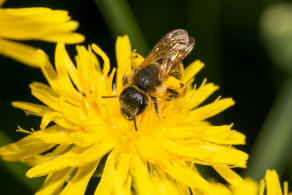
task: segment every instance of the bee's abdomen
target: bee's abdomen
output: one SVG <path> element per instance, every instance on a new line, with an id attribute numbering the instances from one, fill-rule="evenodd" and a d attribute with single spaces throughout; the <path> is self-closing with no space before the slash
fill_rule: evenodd
<path id="1" fill-rule="evenodd" d="M 138 71 L 134 77 L 134 84 L 142 90 L 143 90 L 147 92 L 151 92 L 155 91 L 156 87 L 161 84 L 158 78 L 159 71 L 157 67 L 153 65 L 149 65 Z"/>

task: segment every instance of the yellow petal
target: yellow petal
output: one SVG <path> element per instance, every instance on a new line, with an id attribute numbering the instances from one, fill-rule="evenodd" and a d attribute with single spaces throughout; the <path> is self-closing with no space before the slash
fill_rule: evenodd
<path id="1" fill-rule="evenodd" d="M 170 140 L 165 139 L 161 139 L 161 146 L 173 154 L 184 157 L 191 160 L 199 160 L 203 161 L 208 164 L 219 163 L 241 167 L 246 167 L 246 163 L 248 156 L 247 154 L 239 150 L 237 150 L 229 146 L 223 146 L 206 142 L 196 141 L 189 143 L 187 142 L 183 143 L 177 142 Z"/>
<path id="2" fill-rule="evenodd" d="M 40 129 L 43 130 L 48 126 L 50 122 L 54 121 L 55 118 L 59 116 L 59 113 L 55 112 L 48 112 L 44 114 L 41 121 Z"/>
<path id="3" fill-rule="evenodd" d="M 48 128 L 43 130 L 37 131 L 33 133 L 35 137 L 41 140 L 45 143 L 54 144 L 75 144 L 79 146 L 84 147 L 90 146 L 96 143 L 107 141 L 107 137 L 108 135 L 104 132 L 89 133 L 77 131 L 72 131 L 69 129 L 54 125 L 55 126 L 51 126 Z"/>
<path id="4" fill-rule="evenodd" d="M 59 171 L 65 168 L 70 167 L 71 159 L 78 155 L 86 150 L 85 148 L 79 147 L 75 147 L 65 153 L 44 163 L 38 165 L 30 169 L 26 172 L 26 176 L 30 178 L 43 176 L 55 172 Z M 95 158 L 98 159 L 98 158 L 99 157 Z"/>
<path id="5" fill-rule="evenodd" d="M 227 182 L 236 187 L 241 186 L 244 181 L 237 173 L 232 170 L 228 166 L 224 165 L 215 164 L 214 166 L 213 164 L 213 167 Z"/>
<path id="6" fill-rule="evenodd" d="M 53 42 L 58 42 L 56 41 L 65 42 L 67 44 L 74 44 L 82 42 L 85 40 L 85 36 L 82 35 L 78 33 L 59 33 L 61 34 L 56 34 L 45 36 L 45 37 L 41 39 L 42 38 L 36 38 L 44 41 Z"/>
<path id="7" fill-rule="evenodd" d="M 74 194 L 76 195 L 80 194 L 81 195 L 85 193 L 86 189 L 86 188 L 91 177 L 95 171 L 99 162 L 99 159 L 98 161 L 79 167 L 77 171 L 72 179 L 70 179 L 68 183 L 60 194 L 61 195 L 70 195 Z"/>
<path id="8" fill-rule="evenodd" d="M 41 140 L 45 143 L 63 144 L 72 144 L 73 142 L 70 138 L 69 131 L 61 127 L 54 125 L 45 130 L 42 130 L 34 132 L 33 135 L 37 138 Z"/>
<path id="9" fill-rule="evenodd" d="M 182 184 L 199 190 L 203 192 L 205 194 L 214 194 L 214 190 L 212 185 L 209 183 L 201 176 L 196 172 L 190 168 L 184 165 L 179 164 L 174 162 L 169 162 L 163 161 L 162 164 L 162 168 L 173 178 Z"/>
<path id="10" fill-rule="evenodd" d="M 77 167 L 86 165 L 92 162 L 96 161 L 101 158 L 112 149 L 114 143 L 109 141 L 110 140 L 104 140 L 104 142 L 98 143 L 94 145 L 87 148 L 81 147 L 75 147 L 69 151 L 62 155 L 47 162 L 34 167 L 29 170 L 26 174 L 29 178 L 42 176 L 44 175 L 61 170 L 67 167 Z"/>
<path id="11" fill-rule="evenodd" d="M 26 114 L 30 114 L 38 116 L 42 116 L 48 112 L 52 112 L 53 110 L 46 106 L 44 106 L 36 104 L 25 102 L 18 101 L 16 102 L 12 102 L 12 106 L 13 106 L 20 109 L 24 110 L 26 113 Z"/>
<path id="12" fill-rule="evenodd" d="M 29 135 L 14 143 L 9 144 L 1 147 L 0 150 L 0 154 L 4 160 L 9 161 L 18 161 L 29 157 L 34 155 L 39 154 L 48 150 L 54 146 L 56 145 L 54 144 L 49 144 L 45 143 L 38 139 L 36 139 L 34 135 Z"/>
<path id="13" fill-rule="evenodd" d="M 266 170 L 265 181 L 266 183 L 267 195 L 282 195 L 282 191 L 281 186 L 277 172 L 274 170 Z"/>
<path id="14" fill-rule="evenodd" d="M 81 91 L 87 94 L 91 91 L 92 91 L 92 87 L 91 84 L 93 83 L 91 79 L 90 72 L 92 70 L 92 66 L 94 66 L 93 58 L 92 55 L 94 55 L 83 46 L 76 46 L 76 49 L 78 54 L 76 57 L 77 68 L 78 70 L 79 79 L 81 86 Z"/>
<path id="15" fill-rule="evenodd" d="M 258 194 L 258 183 L 253 180 L 249 178 L 246 178 L 242 184 L 236 188 L 233 188 L 234 194 L 239 195 L 244 195 L 249 194 L 254 195 Z"/>
<path id="16" fill-rule="evenodd" d="M 100 181 L 95 191 L 94 195 L 111 195 L 113 188 L 113 180 L 111 180 L 115 177 L 114 173 L 115 165 L 116 159 L 115 161 L 116 156 L 116 152 L 112 151 L 109 155 L 106 161 L 102 176 Z"/>
<path id="17" fill-rule="evenodd" d="M 95 192 L 95 194 L 103 194 L 101 195 L 108 194 L 126 194 L 130 191 L 130 187 L 129 182 L 127 185 L 127 181 L 131 181 L 131 179 L 129 175 L 129 170 L 132 157 L 132 152 L 120 153 L 120 148 L 116 147 L 109 155 L 106 161 L 106 163 L 103 172 L 102 177 Z"/>
<path id="18" fill-rule="evenodd" d="M 140 137 L 137 141 L 137 150 L 142 157 L 143 155 L 143 159 L 144 159 L 151 162 L 153 161 L 155 162 L 156 160 L 167 159 L 168 157 L 168 153 L 162 146 L 161 148 L 162 142 L 158 139 L 152 139 L 146 136 L 140 136 Z"/>
<path id="19" fill-rule="evenodd" d="M 150 195 L 155 194 L 153 190 L 153 188 L 149 175 L 149 173 L 146 162 L 141 159 L 137 154 L 134 159 L 133 175 L 134 179 L 134 187 L 137 192 L 137 194 L 142 195 Z"/>
<path id="20" fill-rule="evenodd" d="M 231 125 L 224 125 L 220 126 L 211 126 L 204 128 L 206 129 L 201 129 L 201 132 L 197 132 L 197 135 L 192 136 L 194 137 L 198 137 L 196 138 L 207 141 L 218 144 L 235 145 L 241 144 L 245 144 L 245 135 L 241 133 L 234 130 L 231 130 Z"/>
<path id="21" fill-rule="evenodd" d="M 41 64 L 41 69 L 45 77 L 52 88 L 53 90 L 57 92 L 58 90 L 58 78 L 57 74 L 55 70 L 48 59 L 47 59 L 45 63 Z"/>
<path id="22" fill-rule="evenodd" d="M 110 62 L 108 56 L 103 52 L 101 48 L 99 48 L 96 44 L 92 44 L 92 48 L 95 53 L 96 51 L 96 55 L 97 53 L 103 60 L 103 74 L 106 75 L 107 75 L 110 69 Z"/>
<path id="23" fill-rule="evenodd" d="M 233 144 L 231 145 L 244 144 L 245 142 L 245 136 L 239 132 L 235 131 L 236 130 L 231 130 L 232 125 L 213 126 L 204 124 L 205 123 L 197 123 L 197 126 L 196 124 L 192 124 L 192 126 L 180 126 L 172 128 L 168 128 L 163 131 L 165 131 L 163 136 L 165 136 L 172 139 L 179 140 L 185 139 L 192 140 L 198 139 L 207 141 L 212 143 L 221 144 Z"/>
<path id="24" fill-rule="evenodd" d="M 189 112 L 189 110 L 193 109 L 198 106 L 202 103 L 212 94 L 217 90 L 220 88 L 212 83 L 205 84 L 205 82 L 203 82 L 201 86 L 197 89 L 193 89 L 187 90 L 187 91 L 183 98 L 179 99 L 178 100 L 178 104 L 177 106 L 181 108 L 179 109 L 185 111 Z"/>
<path id="25" fill-rule="evenodd" d="M 230 107 L 235 103 L 232 98 L 223 98 L 225 99 L 217 100 L 214 102 L 204 106 L 200 107 L 189 112 L 189 114 L 184 118 L 185 122 L 194 122 L 207 119 L 221 112 Z"/>
<path id="26" fill-rule="evenodd" d="M 79 102 L 81 98 L 81 94 L 77 91 L 73 85 L 69 76 L 70 73 L 74 72 L 75 74 L 72 79 L 72 81 L 74 77 L 75 84 L 79 84 L 76 78 L 77 74 L 76 69 L 73 64 L 66 51 L 63 43 L 58 43 L 55 52 L 55 63 L 56 71 L 58 76 L 59 90 L 62 94 L 67 100 L 68 101 L 74 104 L 76 104 L 76 102 Z"/>
<path id="27" fill-rule="evenodd" d="M 70 166 L 75 167 L 82 166 L 97 160 L 97 159 L 101 158 L 106 154 L 113 148 L 116 143 L 115 140 L 114 140 L 110 138 L 106 139 L 105 137 L 105 139 L 98 143 L 97 143 L 94 145 L 85 150 L 80 154 L 78 155 L 74 155 L 71 159 Z"/>
<path id="28" fill-rule="evenodd" d="M 21 160 L 21 162 L 25 163 L 26 164 L 31 167 L 38 165 L 38 164 L 46 162 L 48 159 L 48 157 L 40 154 L 35 154 L 37 155 L 30 156 L 26 158 Z"/>
<path id="29" fill-rule="evenodd" d="M 71 18 L 68 16 L 68 12 L 63 10 L 53 10 L 49 8 L 43 7 L 33 7 L 31 8 L 6 8 L 1 10 L 2 18 L 6 16 L 6 17 L 11 16 L 25 16 L 37 21 L 43 21 L 43 20 L 47 21 L 56 20 L 60 22 L 58 23 L 61 23 Z M 34 16 L 36 16 L 43 16 L 40 18 Z"/>
<path id="30" fill-rule="evenodd" d="M 46 8 L 21 8 L 17 9 L 0 9 L 0 25 L 1 29 L 0 36 L 10 39 L 21 40 L 31 40 L 33 39 L 38 40 L 53 41 L 51 42 L 63 41 L 67 43 L 76 43 L 84 41 L 84 37 L 82 35 L 75 33 L 71 33 L 79 26 L 78 22 L 74 21 L 70 21 L 70 17 L 68 16 L 68 12 L 60 10 L 53 10 Z M 33 31 L 30 30 L 33 29 Z"/>
<path id="31" fill-rule="evenodd" d="M 30 178 L 38 177 L 50 174 L 61 170 L 69 167 L 70 159 L 70 157 L 65 157 L 70 155 L 66 154 L 65 154 L 60 157 L 58 157 L 54 159 L 44 163 L 36 166 L 30 169 L 26 172 L 26 176 Z"/>
<path id="32" fill-rule="evenodd" d="M 213 187 L 214 187 L 214 191 L 217 192 L 214 194 L 219 195 L 238 195 L 234 193 L 227 187 L 227 186 L 220 183 L 212 183 Z"/>
<path id="33" fill-rule="evenodd" d="M 65 169 L 64 169 L 55 173 L 52 173 L 48 175 L 44 183 L 40 189 L 36 192 L 36 195 L 48 195 L 48 194 L 52 195 L 56 195 L 60 193 L 65 183 L 67 178 L 69 177 L 73 170 L 73 168 L 67 168 Z"/>
<path id="34" fill-rule="evenodd" d="M 132 56 L 131 50 L 131 46 L 129 38 L 126 34 L 125 36 L 120 36 L 117 38 L 116 45 L 116 49 L 117 67 L 117 72 L 116 85 L 116 89 L 118 93 L 121 91 L 122 84 L 122 80 L 123 76 L 129 74 L 131 70 L 131 54 Z"/>
<path id="35" fill-rule="evenodd" d="M 186 194 L 184 195 L 189 195 L 189 191 L 186 187 L 182 186 L 180 186 L 173 181 L 167 178 L 166 177 L 162 178 L 156 175 L 152 174 L 151 180 L 153 184 L 153 189 L 155 189 L 155 194 L 164 195 L 181 195 Z"/>
<path id="36" fill-rule="evenodd" d="M 132 178 L 132 176 L 130 175 L 132 159 L 132 152 L 126 152 L 124 153 L 119 155 L 119 157 L 117 160 L 117 162 L 115 172 L 114 186 L 113 190 L 115 194 L 121 194 L 123 195 L 130 194 L 131 190 L 131 186 L 129 182 L 131 182 Z"/>
<path id="37" fill-rule="evenodd" d="M 283 191 L 284 191 L 283 195 L 288 195 L 288 183 L 286 180 L 283 184 Z"/>
<path id="38" fill-rule="evenodd" d="M 221 128 L 216 128 L 216 126 L 213 126 L 213 129 L 212 127 L 201 134 L 203 134 L 201 138 L 203 140 L 209 141 L 213 143 L 219 144 L 234 145 L 245 144 L 245 135 L 237 131 L 233 130 L 225 131 L 223 130 L 221 134 L 218 133 L 221 131 Z M 215 131 L 212 131 L 213 130 Z"/>
<path id="39" fill-rule="evenodd" d="M 0 54 L 14 59 L 29 66 L 39 68 L 41 64 L 45 63 L 47 59 L 46 56 L 37 49 L 33 47 L 20 43 L 8 40 L 2 39 L 0 37 Z"/>
<path id="40" fill-rule="evenodd" d="M 183 79 L 182 79 L 184 83 L 186 83 L 192 79 L 193 79 L 194 76 L 204 67 L 204 63 L 200 62 L 202 61 L 197 60 L 193 62 L 185 69 L 183 77 Z"/>
<path id="41" fill-rule="evenodd" d="M 27 164 L 31 167 L 33 167 L 46 162 L 51 159 L 56 157 L 57 156 L 61 155 L 70 149 L 71 146 L 69 145 L 64 145 L 60 144 L 62 145 L 57 145 L 50 149 L 50 152 L 44 151 L 47 153 L 43 154 L 38 154 L 31 156 L 28 157 L 21 160 L 21 162 L 23 162 Z"/>
<path id="42" fill-rule="evenodd" d="M 93 44 L 92 43 L 92 48 L 94 52 L 102 58 L 103 62 L 103 66 L 102 75 L 101 74 L 100 68 L 100 64 L 94 68 L 92 67 L 93 70 L 90 70 L 90 74 L 89 77 L 92 77 L 96 79 L 92 81 L 94 85 L 93 94 L 95 95 L 95 99 L 98 101 L 97 104 L 100 101 L 104 101 L 104 99 L 100 96 L 113 95 L 113 90 L 114 88 L 112 84 L 115 71 L 115 69 L 113 69 L 109 77 L 108 76 L 110 69 L 110 62 L 108 57 L 97 45 Z M 103 109 L 104 106 L 101 106 L 101 109 Z M 95 74 L 95 75 L 93 74 L 94 72 Z"/>
<path id="43" fill-rule="evenodd" d="M 73 124 L 75 124 L 76 128 L 72 127 L 72 129 L 76 129 L 77 126 L 83 123 L 81 121 L 83 115 L 84 117 L 84 113 L 79 106 L 71 104 L 66 101 L 62 98 L 59 98 L 59 95 L 49 87 L 46 85 L 39 83 L 35 82 L 30 85 L 30 87 L 33 95 L 39 99 L 41 101 L 53 109 L 62 113 L 63 115 L 64 116 L 60 119 L 67 120 Z M 51 84 L 55 86 L 57 85 L 53 84 Z"/>
<path id="44" fill-rule="evenodd" d="M 78 88 L 76 89 L 80 89 L 80 85 L 76 68 L 69 56 L 65 48 L 65 44 L 61 42 L 60 42 L 58 43 L 57 44 L 55 54 L 55 61 L 56 69 L 59 75 L 61 74 L 61 75 L 65 77 L 66 76 L 62 74 L 68 73 L 70 76 L 70 77 L 74 83 L 74 85 Z"/>
<path id="45" fill-rule="evenodd" d="M 264 195 L 265 187 L 265 182 L 263 178 L 260 182 L 259 189 L 259 193 L 258 194 L 260 195 Z"/>
<path id="46" fill-rule="evenodd" d="M 33 82 L 30 86 L 32 93 L 34 96 L 47 105 L 51 108 L 55 110 L 60 110 L 60 107 L 58 94 L 54 91 L 48 86 L 44 84 L 36 82 Z"/>
<path id="47" fill-rule="evenodd" d="M 76 124 L 71 122 L 65 118 L 63 114 L 55 112 L 50 108 L 46 106 L 43 106 L 35 104 L 24 102 L 13 102 L 12 105 L 17 108 L 22 109 L 24 110 L 26 114 L 30 114 L 38 116 L 44 116 L 48 114 L 49 117 L 42 119 L 42 123 L 41 126 L 43 127 L 51 121 L 48 120 L 52 120 L 53 121 L 60 126 L 71 130 L 80 130 L 80 129 Z M 49 98 L 50 96 L 46 97 Z"/>

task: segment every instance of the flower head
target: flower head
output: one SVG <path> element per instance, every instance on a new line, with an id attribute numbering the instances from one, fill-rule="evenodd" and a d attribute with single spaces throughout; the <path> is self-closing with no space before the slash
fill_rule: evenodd
<path id="1" fill-rule="evenodd" d="M 212 182 L 212 184 L 215 190 L 214 189 L 216 195 L 233 195 L 231 194 L 238 195 L 265 195 L 263 194 L 272 195 L 288 195 L 288 183 L 284 182 L 283 188 L 283 192 L 282 189 L 277 172 L 274 170 L 266 170 L 266 174 L 264 179 L 261 180 L 260 184 L 249 178 L 242 179 L 238 176 L 235 176 L 239 182 L 238 183 L 234 185 L 234 183 L 228 186 L 224 185 L 220 183 Z"/>
<path id="2" fill-rule="evenodd" d="M 19 8 L 13 9 L 5 8 L 1 8 L 1 6 L 5 1 L 0 1 L 0 50 L 0 54 L 10 57 L 29 65 L 38 67 L 44 60 L 42 55 L 38 55 L 37 49 L 21 43 L 13 41 L 14 40 L 20 41 L 21 40 L 39 40 L 53 42 L 61 41 L 68 44 L 73 43 L 81 43 L 84 39 L 84 35 L 72 32 L 77 29 L 79 23 L 75 21 L 71 21 L 67 11 L 59 10 L 52 10 L 48 8 L 39 7 L 31 8 Z"/>
<path id="3" fill-rule="evenodd" d="M 134 63 L 131 59 L 132 52 L 128 36 L 118 37 L 116 44 L 117 68 L 110 71 L 110 63 L 108 57 L 97 45 L 93 44 L 86 49 L 84 46 L 77 46 L 76 67 L 67 54 L 63 43 L 57 45 L 55 56 L 55 68 L 48 62 L 40 67 L 50 85 L 35 82 L 30 85 L 33 95 L 45 105 L 40 105 L 24 102 L 13 102 L 13 106 L 23 109 L 26 113 L 42 117 L 39 131 L 31 131 L 29 135 L 17 142 L 0 148 L 0 155 L 7 161 L 21 161 L 34 166 L 27 173 L 27 177 L 36 177 L 48 175 L 46 180 L 38 194 L 51 194 L 55 193 L 68 194 L 83 194 L 89 181 L 97 170 L 102 169 L 102 176 L 94 194 L 128 194 L 132 192 L 140 194 L 190 194 L 190 189 L 211 195 L 214 189 L 212 185 L 200 175 L 196 168 L 196 164 L 214 167 L 227 181 L 232 167 L 246 167 L 247 154 L 236 149 L 231 145 L 244 144 L 245 136 L 232 129 L 232 125 L 215 126 L 205 120 L 234 105 L 234 101 L 230 98 L 218 98 L 213 102 L 206 105 L 200 106 L 218 87 L 205 81 L 199 86 L 193 86 L 194 76 L 203 66 L 203 62 L 197 61 L 190 64 L 186 69 L 182 80 L 187 86 L 185 95 L 170 101 L 163 101 L 159 102 L 161 114 L 165 117 L 159 117 L 155 111 L 153 104 L 149 105 L 143 113 L 137 117 L 138 132 L 134 127 L 133 122 L 123 118 L 120 111 L 119 100 L 102 98 L 102 96 L 119 95 L 123 89 L 122 77 L 130 72 Z M 101 164 L 105 158 L 104 169 Z M 99 61 L 96 54 L 104 61 Z"/>

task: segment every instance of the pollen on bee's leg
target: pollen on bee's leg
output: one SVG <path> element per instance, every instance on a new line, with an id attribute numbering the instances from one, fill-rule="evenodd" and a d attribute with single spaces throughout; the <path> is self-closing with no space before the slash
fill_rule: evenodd
<path id="1" fill-rule="evenodd" d="M 171 98 L 175 98 L 180 96 L 180 93 L 172 89 L 168 88 L 167 91 L 168 97 Z"/>
<path id="2" fill-rule="evenodd" d="M 173 94 L 174 94 L 175 97 L 177 93 L 180 94 L 184 94 L 185 88 L 185 84 L 180 81 L 182 80 L 179 80 L 173 77 L 169 77 L 166 82 L 167 88 L 167 92 L 169 92 Z"/>

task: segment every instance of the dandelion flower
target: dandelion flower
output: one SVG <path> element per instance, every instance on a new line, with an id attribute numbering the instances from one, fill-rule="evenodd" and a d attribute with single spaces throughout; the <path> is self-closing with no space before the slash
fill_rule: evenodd
<path id="1" fill-rule="evenodd" d="M 1 0 L 0 3 L 0 54 L 10 57 L 28 65 L 37 66 L 44 61 L 44 56 L 38 54 L 37 49 L 19 42 L 13 41 L 15 40 L 19 41 L 24 40 L 39 40 L 53 42 L 62 41 L 68 44 L 82 42 L 84 39 L 83 35 L 72 32 L 78 28 L 78 22 L 70 20 L 70 18 L 67 11 L 59 10 L 52 10 L 48 8 L 39 7 L 33 8 L 18 8 L 14 9 L 6 8 L 1 8 L 1 7 L 4 2 L 5 1 Z"/>
<path id="2" fill-rule="evenodd" d="M 214 189 L 216 195 L 265 195 L 263 194 L 270 195 L 288 195 L 288 182 L 284 182 L 283 188 L 283 192 L 281 186 L 277 172 L 274 170 L 266 170 L 266 173 L 265 178 L 261 180 L 260 184 L 259 184 L 255 181 L 249 178 L 242 179 L 239 175 L 234 175 L 234 179 L 238 181 L 236 184 L 232 183 L 228 186 L 220 183 L 212 182 Z M 289 195 L 291 195 L 292 194 L 290 191 Z"/>
<path id="3" fill-rule="evenodd" d="M 279 179 L 279 177 L 276 171 L 274 170 L 266 170 L 266 174 L 264 179 L 261 180 L 259 188 L 259 195 L 264 195 L 265 190 L 266 188 L 266 194 L 269 195 L 291 195 L 292 193 L 292 192 L 288 193 L 288 182 L 284 182 L 283 185 L 283 192 Z"/>
<path id="4" fill-rule="evenodd" d="M 170 101 L 160 102 L 160 111 L 164 117 L 158 117 L 153 105 L 148 106 L 144 112 L 137 117 L 138 132 L 134 127 L 133 122 L 123 118 L 120 111 L 119 100 L 102 98 L 102 96 L 119 95 L 123 89 L 122 82 L 122 76 L 131 72 L 132 59 L 132 52 L 128 36 L 118 37 L 116 45 L 117 69 L 110 70 L 110 63 L 108 57 L 97 45 L 93 44 L 87 48 L 83 46 L 77 46 L 76 67 L 71 60 L 62 43 L 57 44 L 55 56 L 55 68 L 48 62 L 40 67 L 49 85 L 35 82 L 30 85 L 32 94 L 45 105 L 40 105 L 24 102 L 13 102 L 13 106 L 22 109 L 28 114 L 36 115 L 42 118 L 39 130 L 30 132 L 19 129 L 30 134 L 19 141 L 0 148 L 0 154 L 5 161 L 20 161 L 28 164 L 33 167 L 25 174 L 30 178 L 43 176 L 47 175 L 47 179 L 37 194 L 84 194 L 89 181 L 97 170 L 102 170 L 100 181 L 94 194 L 190 194 L 190 189 L 199 191 L 205 194 L 213 194 L 213 186 L 199 174 L 196 168 L 196 164 L 214 167 L 226 179 L 230 179 L 228 174 L 232 167 L 245 167 L 248 155 L 232 146 L 245 143 L 244 135 L 232 129 L 232 125 L 215 126 L 205 120 L 234 105 L 234 101 L 230 98 L 218 98 L 213 102 L 206 105 L 201 105 L 218 87 L 212 83 L 203 82 L 199 87 L 193 86 L 194 76 L 204 65 L 201 61 L 195 61 L 186 68 L 183 80 L 187 88 L 185 95 Z"/>

